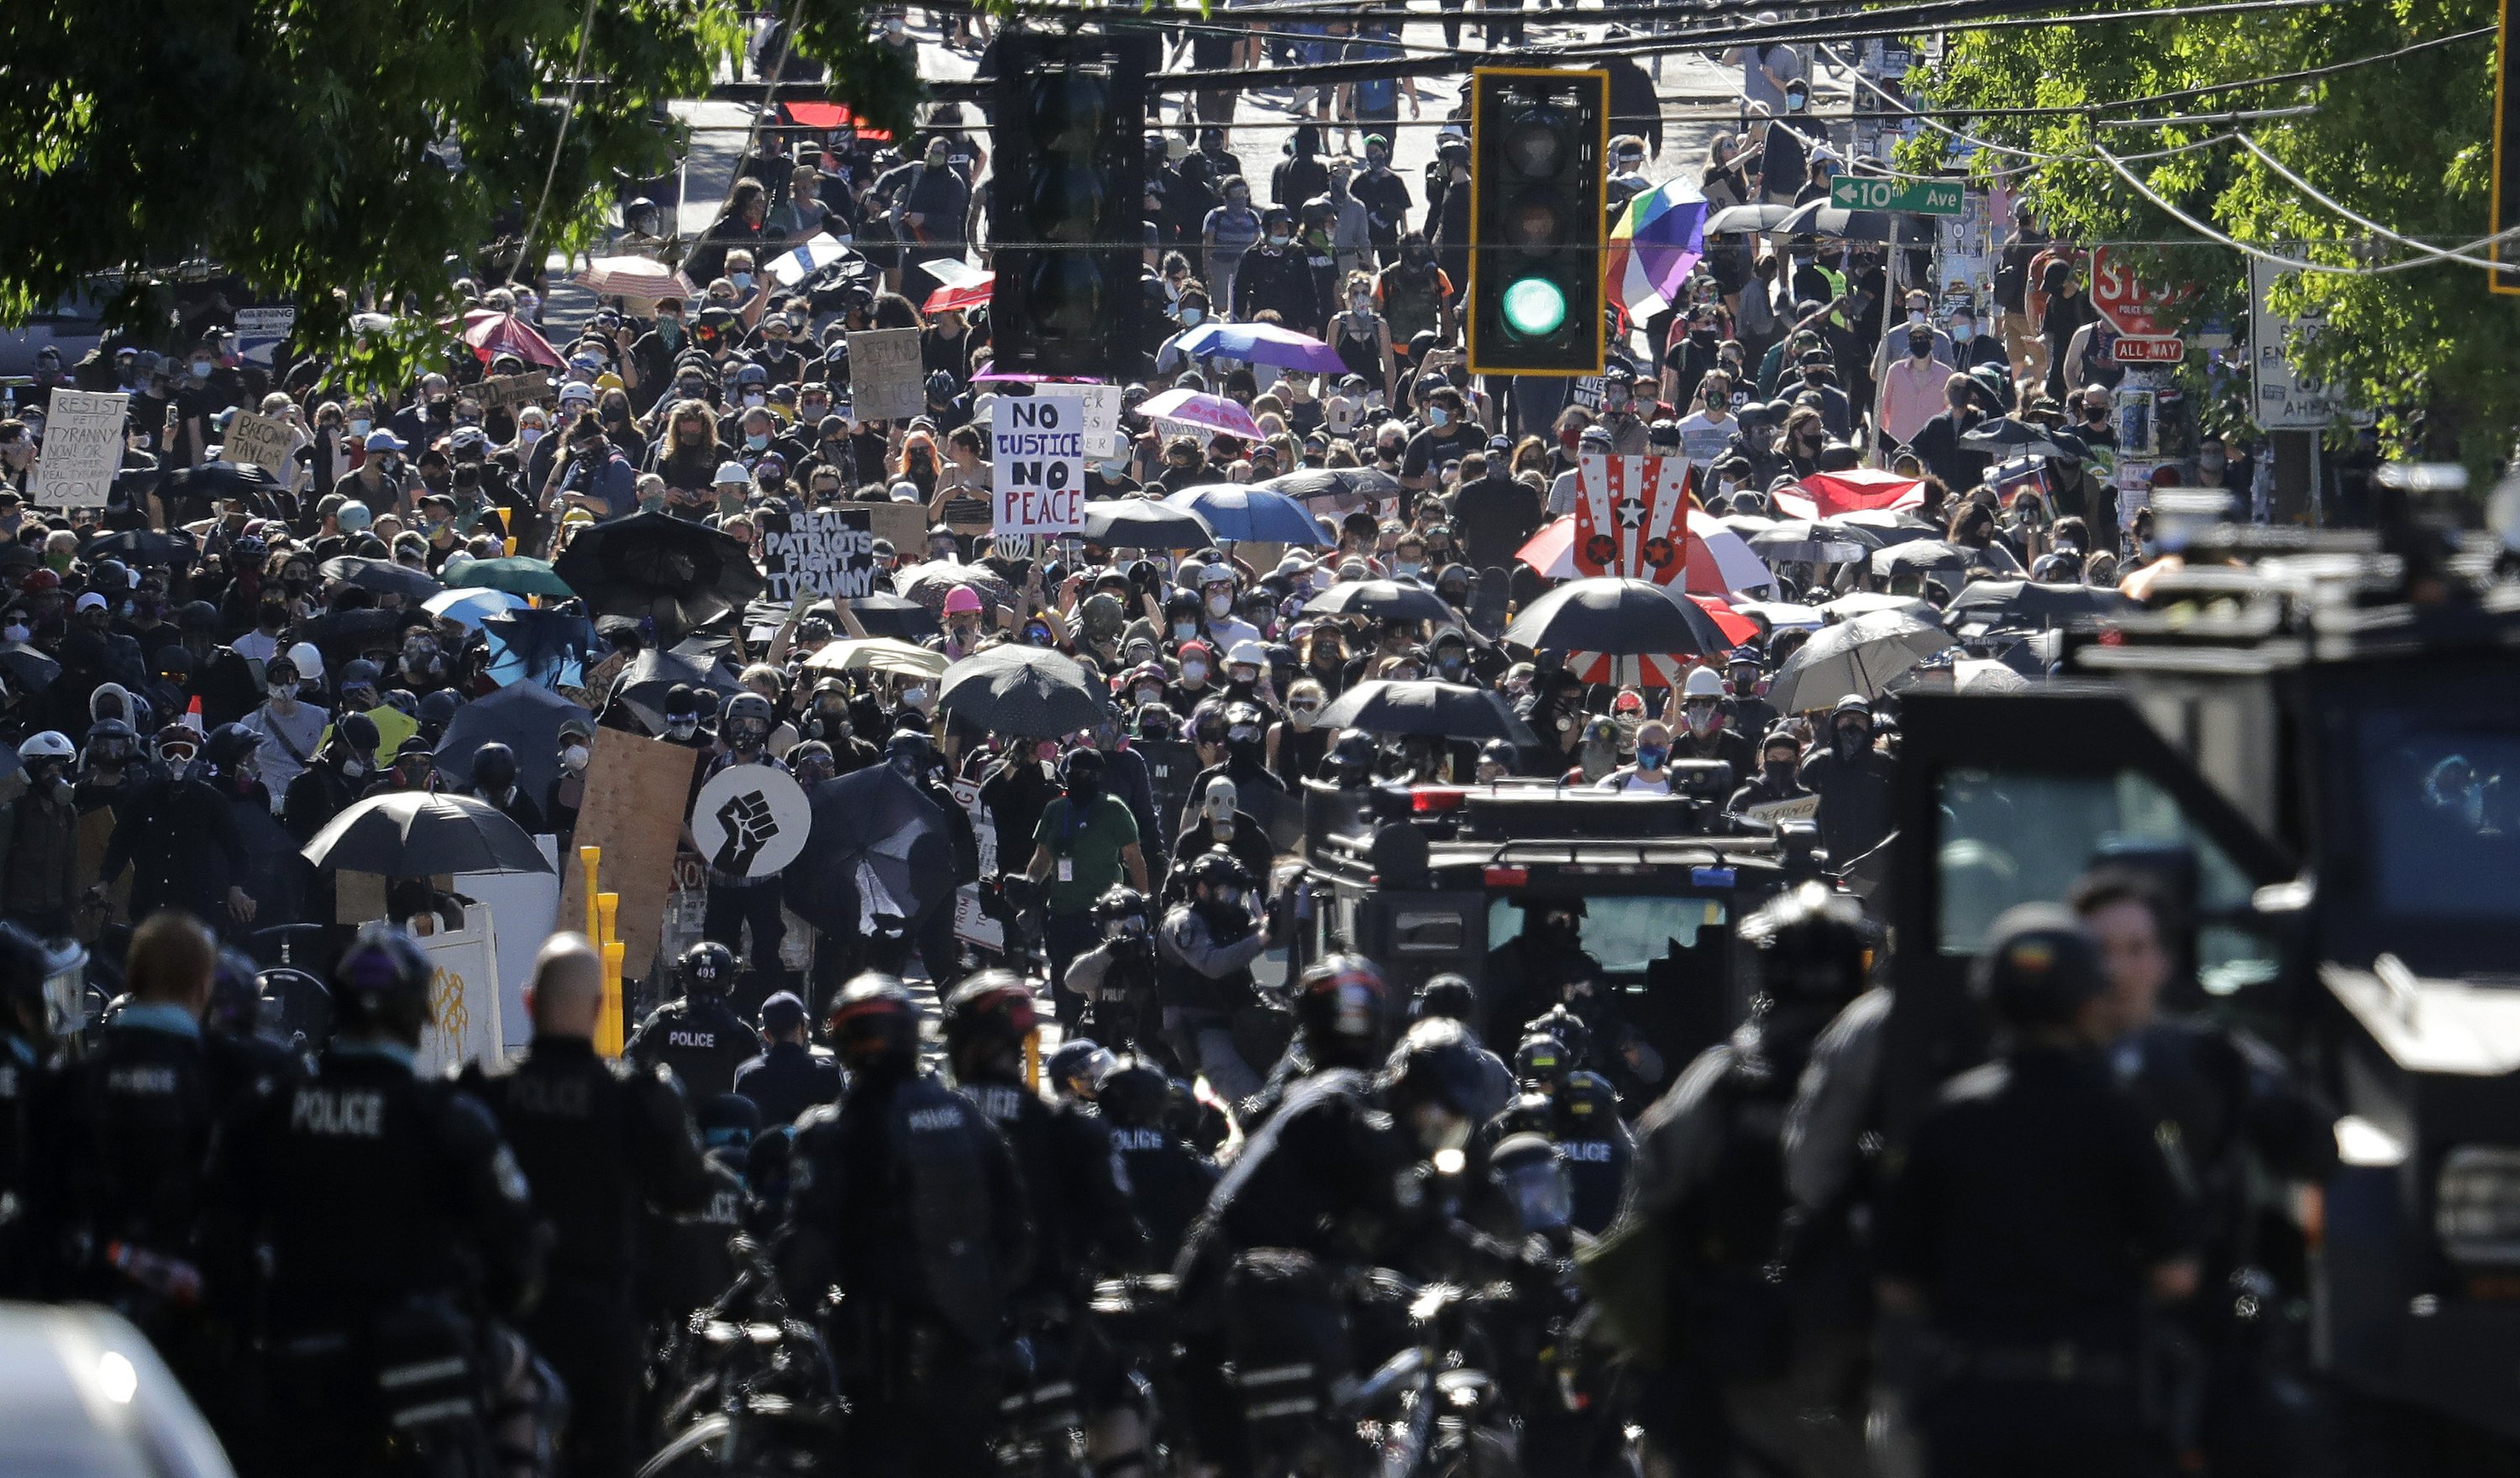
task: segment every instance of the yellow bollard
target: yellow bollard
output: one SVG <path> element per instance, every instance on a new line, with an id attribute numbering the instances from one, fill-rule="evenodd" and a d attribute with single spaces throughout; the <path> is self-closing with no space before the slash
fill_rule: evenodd
<path id="1" fill-rule="evenodd" d="M 508 536 L 505 540 L 505 555 L 512 558 L 516 555 L 518 547 L 518 540 L 513 536 Z"/>
<path id="2" fill-rule="evenodd" d="M 582 887 L 585 909 L 584 932 L 590 941 L 600 942 L 598 905 L 598 875 L 601 847 L 582 846 L 577 849 L 578 859 L 582 873 Z"/>
<path id="3" fill-rule="evenodd" d="M 1040 1034 L 1037 1029 L 1024 1038 L 1024 1075 L 1027 1088 L 1037 1095 L 1041 1090 L 1041 1072 Z"/>
<path id="4" fill-rule="evenodd" d="M 626 948 L 621 942 L 603 943 L 605 1000 L 603 1019 L 603 1041 L 598 1045 L 605 1055 L 616 1058 L 621 1055 L 626 1036 L 623 994 L 623 964 Z"/>
<path id="5" fill-rule="evenodd" d="M 619 899 L 617 893 L 602 892 L 597 895 L 597 905 L 601 932 L 593 936 L 599 943 L 610 943 L 616 940 L 617 916 Z"/>

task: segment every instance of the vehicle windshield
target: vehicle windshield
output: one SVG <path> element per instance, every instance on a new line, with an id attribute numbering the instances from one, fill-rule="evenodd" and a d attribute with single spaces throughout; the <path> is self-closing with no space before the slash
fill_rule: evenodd
<path id="1" fill-rule="evenodd" d="M 1728 917 L 1723 900 L 1700 896 L 1590 896 L 1580 900 L 1585 911 L 1580 919 L 1580 946 L 1611 975 L 1642 976 L 1652 963 L 1673 957 L 1674 950 L 1697 949 L 1700 930 L 1724 926 Z M 1527 911 L 1566 906 L 1570 900 L 1499 898 L 1491 901 L 1487 936 L 1493 946 L 1521 934 Z"/>
<path id="2" fill-rule="evenodd" d="M 2501 725 L 2453 726 L 2378 711 L 2362 720 L 2362 774 L 2369 780 L 2362 791 L 2373 852 L 2374 896 L 2380 912 L 2403 918 L 2501 919 L 2520 916 L 2520 892 L 2512 884 L 2520 873 L 2520 735 Z"/>

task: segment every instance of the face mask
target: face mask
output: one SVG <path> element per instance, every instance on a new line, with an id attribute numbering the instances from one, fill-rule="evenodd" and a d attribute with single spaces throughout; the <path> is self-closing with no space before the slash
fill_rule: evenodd
<path id="1" fill-rule="evenodd" d="M 1840 757 L 1851 757 L 1868 746 L 1868 734 L 1861 726 L 1847 725 L 1832 732 L 1832 746 Z"/>
<path id="2" fill-rule="evenodd" d="M 272 684 L 267 686 L 268 696 L 275 702 L 287 702 L 294 699 L 298 691 L 295 684 Z"/>
<path id="3" fill-rule="evenodd" d="M 1932 343 L 1929 337 L 1918 336 L 1911 339 L 1909 345 L 1910 354 L 1913 358 L 1921 360 L 1930 356 Z"/>
<path id="4" fill-rule="evenodd" d="M 1451 425 L 1451 413 L 1446 407 L 1435 405 L 1427 409 L 1427 419 L 1430 426 L 1439 428 Z"/>
<path id="5" fill-rule="evenodd" d="M 1361 312 L 1366 310 L 1371 306 L 1372 298 L 1370 292 L 1355 292 L 1350 294 L 1350 301 L 1353 308 Z"/>
<path id="6" fill-rule="evenodd" d="M 1792 781 L 1796 777 L 1797 769 L 1795 762 L 1789 759 L 1771 759 L 1763 765 L 1763 774 L 1775 784 L 1781 785 Z"/>
<path id="7" fill-rule="evenodd" d="M 1720 710 L 1711 705 L 1691 705 L 1685 709 L 1686 722 L 1691 733 L 1701 738 L 1714 732 L 1720 723 Z"/>
<path id="8" fill-rule="evenodd" d="M 1182 672 L 1185 680 L 1195 682 L 1204 681 L 1209 671 L 1207 664 L 1200 661 L 1193 660 L 1183 663 Z"/>
<path id="9" fill-rule="evenodd" d="M 1268 239 L 1272 246 L 1282 247 L 1289 244 L 1290 238 L 1286 233 L 1271 233 Z"/>
<path id="10" fill-rule="evenodd" d="M 746 435 L 745 442 L 747 449 L 758 451 L 767 447 L 770 437 L 765 433 L 751 433 Z"/>
<path id="11" fill-rule="evenodd" d="M 1186 641 L 1195 636 L 1197 630 L 1196 623 L 1192 621 L 1179 621 L 1174 623 L 1172 630 L 1176 641 Z"/>
<path id="12" fill-rule="evenodd" d="M 903 690 L 902 700 L 905 705 L 915 708 L 924 708 L 929 700 L 929 691 L 920 686 Z"/>
<path id="13" fill-rule="evenodd" d="M 1972 325 L 1966 323 L 1955 324 L 1950 331 L 1952 338 L 1957 342 L 1967 342 L 1973 338 L 1974 330 Z"/>
<path id="14" fill-rule="evenodd" d="M 582 771 L 589 761 L 590 751 L 586 746 L 578 744 L 564 746 L 561 756 L 563 766 L 572 772 Z"/>
<path id="15" fill-rule="evenodd" d="M 1136 691 L 1136 701 L 1142 705 L 1157 702 L 1162 698 L 1161 689 L 1151 688 L 1141 688 Z"/>
<path id="16" fill-rule="evenodd" d="M 1792 253 L 1792 261 L 1798 267 L 1811 265 L 1815 258 L 1811 253 L 1803 252 Z"/>
<path id="17" fill-rule="evenodd" d="M 1637 769 L 1649 771 L 1661 769 L 1669 755 L 1668 747 L 1660 745 L 1640 745 L 1637 751 Z"/>
<path id="18" fill-rule="evenodd" d="M 367 418 L 356 418 L 349 421 L 349 427 L 352 434 L 362 436 L 369 433 L 372 424 Z"/>
<path id="19" fill-rule="evenodd" d="M 1230 594 L 1221 594 L 1207 598 L 1205 605 L 1211 615 L 1222 617 L 1229 615 L 1232 608 L 1232 598 Z"/>
<path id="20" fill-rule="evenodd" d="M 1907 316 L 1909 324 L 1915 326 L 1925 325 L 1927 316 L 1924 310 L 1916 309 L 1910 309 Z"/>
<path id="21" fill-rule="evenodd" d="M 370 769 L 366 763 L 354 757 L 346 760 L 342 766 L 342 773 L 347 778 L 355 779 L 364 777 Z"/>
<path id="22" fill-rule="evenodd" d="M 2225 470 L 2227 463 L 2223 456 L 2200 456 L 2198 463 L 2200 471 L 2209 474 L 2218 474 Z"/>
<path id="23" fill-rule="evenodd" d="M 743 397 L 743 403 L 748 408 L 758 408 L 766 405 L 766 396 L 759 392 L 747 392 Z"/>
<path id="24" fill-rule="evenodd" d="M 1184 306 L 1180 311 L 1180 321 L 1187 327 L 1194 327 L 1203 321 L 1204 314 L 1202 309 L 1194 306 Z"/>
<path id="25" fill-rule="evenodd" d="M 689 717 L 673 717 L 666 720 L 666 734 L 671 738 L 679 739 L 691 738 L 696 734 L 698 727 L 698 719 Z"/>
<path id="26" fill-rule="evenodd" d="M 1422 561 L 1395 560 L 1393 563 L 1394 574 L 1405 577 L 1417 576 L 1423 568 Z"/>
<path id="27" fill-rule="evenodd" d="M 1438 674 L 1447 681 L 1460 682 L 1465 672 L 1465 662 L 1458 658 L 1446 658 L 1438 662 Z"/>
<path id="28" fill-rule="evenodd" d="M 13 624 L 0 629 L 0 636 L 13 643 L 23 643 L 27 641 L 31 633 L 28 627 L 22 624 Z"/>
<path id="29" fill-rule="evenodd" d="M 206 380 L 212 373 L 214 366 L 211 361 L 193 361 L 190 366 L 191 376 L 197 380 Z"/>
<path id="30" fill-rule="evenodd" d="M 746 272 L 729 273 L 729 280 L 739 292 L 748 291 L 753 284 L 752 274 Z"/>
<path id="31" fill-rule="evenodd" d="M 1099 466 L 1102 475 L 1107 479 L 1117 479 L 1125 475 L 1129 464 L 1126 458 L 1102 461 Z"/>

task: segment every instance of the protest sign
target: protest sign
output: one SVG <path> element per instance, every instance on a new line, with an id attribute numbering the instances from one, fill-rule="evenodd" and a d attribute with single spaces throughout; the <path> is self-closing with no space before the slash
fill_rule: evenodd
<path id="1" fill-rule="evenodd" d="M 867 509 L 836 509 L 790 515 L 784 529 L 765 530 L 760 540 L 760 563 L 766 583 L 765 600 L 775 604 L 791 603 L 800 591 L 834 599 L 858 599 L 874 593 L 873 521 Z"/>
<path id="2" fill-rule="evenodd" d="M 472 1059 L 497 1061 L 504 1050 L 493 926 L 490 911 L 475 906 L 466 912 L 464 928 L 423 936 L 415 941 L 432 967 L 428 993 L 428 1018 L 423 1027 L 415 1069 L 431 1078 Z"/>
<path id="3" fill-rule="evenodd" d="M 235 327 L 240 356 L 248 362 L 266 367 L 273 366 L 277 346 L 284 341 L 293 326 L 297 311 L 292 304 L 247 306 L 237 311 Z"/>
<path id="4" fill-rule="evenodd" d="M 1085 446 L 1084 398 L 1074 386 L 1039 386 L 1031 396 L 1000 395 L 992 407 L 994 532 L 1001 535 L 1056 535 L 1082 529 Z"/>
<path id="5" fill-rule="evenodd" d="M 917 416 L 925 408 L 921 331 L 908 329 L 863 330 L 847 334 L 850 409 L 860 421 L 885 420 Z"/>
<path id="6" fill-rule="evenodd" d="M 521 405 L 549 395 L 552 391 L 550 375 L 542 372 L 527 372 L 516 375 L 486 379 L 465 389 L 463 393 L 475 401 L 484 412 Z"/>
<path id="7" fill-rule="evenodd" d="M 1794 820 L 1815 820 L 1820 802 L 1816 794 L 1796 798 L 1755 803 L 1743 808 L 1740 814 L 1750 819 L 1774 823 Z"/>
<path id="8" fill-rule="evenodd" d="M 923 556 L 925 531 L 929 525 L 925 504 L 912 503 L 867 504 L 853 511 L 869 515 L 873 537 L 888 541 L 908 564 L 918 562 Z"/>
<path id="9" fill-rule="evenodd" d="M 1102 383 L 1068 387 L 1080 392 L 1085 407 L 1085 453 L 1089 458 L 1102 459 L 1118 457 L 1124 444 L 1120 430 L 1121 387 Z"/>
<path id="10" fill-rule="evenodd" d="M 539 949 L 560 926 L 558 914 L 562 873 L 556 837 L 547 833 L 533 837 L 536 847 L 555 870 L 551 873 L 455 873 L 452 891 L 476 900 L 474 915 L 488 914 L 493 941 L 502 1045 L 512 1049 L 523 1047 L 531 1038 L 531 1020 L 521 998 Z M 578 869 L 573 856 L 568 861 L 569 872 Z M 572 927 L 582 926 L 582 916 Z"/>
<path id="11" fill-rule="evenodd" d="M 1585 576 L 1612 575 L 1676 586 L 1685 576 L 1688 539 L 1687 479 L 1689 463 L 1686 457 L 1610 456 L 1590 452 L 1579 458 L 1580 475 L 1572 552 L 1577 570 Z"/>
<path id="12" fill-rule="evenodd" d="M 45 508 L 102 508 L 127 447 L 124 426 L 129 394 L 122 392 L 89 392 L 54 387 L 51 392 L 37 469 L 40 473 L 33 502 Z"/>
<path id="13" fill-rule="evenodd" d="M 704 784 L 694 803 L 689 826 L 700 855 L 714 871 L 750 880 L 768 877 L 786 868 L 802 852 L 811 825 L 811 809 L 800 784 L 784 770 L 771 765 L 730 764 Z"/>
<path id="14" fill-rule="evenodd" d="M 229 462 L 249 463 L 270 471 L 285 484 L 289 483 L 293 467 L 292 452 L 296 438 L 295 428 L 285 420 L 239 409 L 232 418 L 221 447 L 221 456 Z"/>
<path id="15" fill-rule="evenodd" d="M 967 883 L 960 886 L 955 896 L 954 930 L 957 937 L 985 949 L 1002 950 L 1007 946 L 1003 922 L 984 912 L 977 884 Z M 981 873 L 985 875 L 998 871 L 998 837 L 993 815 L 979 799 L 980 789 L 978 783 L 960 780 L 952 782 L 952 793 L 965 810 L 972 826 Z"/>
<path id="16" fill-rule="evenodd" d="M 597 730 L 573 844 L 602 848 L 597 889 L 617 894 L 616 934 L 625 945 L 625 973 L 633 978 L 643 976 L 655 956 L 692 771 L 699 756 L 697 750 L 605 727 Z M 563 889 L 559 918 L 574 923 L 586 917 L 582 871 L 572 857 L 562 859 Z"/>

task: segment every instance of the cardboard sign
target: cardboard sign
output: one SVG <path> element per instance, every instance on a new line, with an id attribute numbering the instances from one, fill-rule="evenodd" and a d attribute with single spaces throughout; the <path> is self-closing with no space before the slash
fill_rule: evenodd
<path id="1" fill-rule="evenodd" d="M 616 934 L 625 945 L 625 975 L 642 978 L 654 958 L 693 769 L 699 756 L 696 750 L 613 729 L 599 728 L 592 749 L 573 844 L 602 848 L 597 887 L 617 894 Z M 562 859 L 563 887 L 559 918 L 580 927 L 586 908 L 581 870 L 573 855 Z"/>
<path id="2" fill-rule="evenodd" d="M 811 826 L 811 808 L 801 786 L 788 772 L 771 765 L 731 764 L 703 784 L 694 804 L 689 826 L 701 856 L 714 871 L 749 880 L 769 877 L 792 863 L 803 850 Z"/>
<path id="3" fill-rule="evenodd" d="M 292 454 L 297 435 L 294 426 L 285 420 L 239 409 L 232 418 L 221 448 L 222 457 L 230 462 L 248 463 L 266 470 L 285 484 L 292 482 L 294 466 Z"/>
<path id="4" fill-rule="evenodd" d="M 521 374 L 486 379 L 459 392 L 474 400 L 485 412 L 526 404 L 551 395 L 553 390 L 549 373 L 527 372 Z"/>
<path id="5" fill-rule="evenodd" d="M 873 520 L 867 508 L 846 508 L 790 515 L 785 531 L 764 531 L 760 543 L 760 563 L 767 585 L 765 599 L 776 604 L 791 603 L 800 590 L 834 599 L 857 599 L 874 593 Z"/>
<path id="6" fill-rule="evenodd" d="M 492 917 L 488 910 L 476 907 L 467 910 L 463 929 L 421 936 L 415 941 L 433 968 L 428 987 L 428 1020 L 423 1025 L 415 1070 L 426 1076 L 437 1076 L 472 1059 L 497 1060 L 503 1052 L 502 1012 Z"/>
<path id="7" fill-rule="evenodd" d="M 1029 396 L 1000 395 L 993 404 L 991 419 L 994 512 L 992 527 L 997 534 L 1058 535 L 1084 527 L 1085 420 L 1083 396 L 1070 386 L 1042 386 Z"/>
<path id="8" fill-rule="evenodd" d="M 274 366 L 276 349 L 292 328 L 298 311 L 292 304 L 247 306 L 237 311 L 235 326 L 240 356 L 248 362 L 266 367 Z"/>
<path id="9" fill-rule="evenodd" d="M 1634 457 L 1588 453 L 1579 458 L 1580 474 L 1572 551 L 1577 569 L 1585 576 L 1612 575 L 1676 586 L 1685 577 L 1689 534 L 1687 520 L 1688 461 L 1684 457 Z"/>
<path id="10" fill-rule="evenodd" d="M 929 525 L 924 505 L 908 503 L 864 504 L 857 510 L 869 515 L 873 538 L 889 541 L 907 563 L 917 563 L 924 555 L 925 531 Z"/>
<path id="11" fill-rule="evenodd" d="M 1120 429 L 1121 386 L 1107 384 L 1088 384 L 1066 387 L 1080 392 L 1085 407 L 1086 456 L 1099 460 L 1120 456 L 1124 444 Z"/>
<path id="12" fill-rule="evenodd" d="M 977 884 L 964 884 L 958 888 L 954 901 L 954 932 L 958 938 L 987 950 L 1004 950 L 1006 946 L 1005 931 L 1002 922 L 983 912 Z"/>
<path id="13" fill-rule="evenodd" d="M 997 829 L 993 814 L 981 801 L 979 783 L 956 779 L 951 784 L 952 793 L 965 810 L 973 829 L 976 846 L 979 872 L 985 876 L 999 872 Z"/>
<path id="14" fill-rule="evenodd" d="M 857 419 L 868 421 L 917 417 L 924 408 L 924 379 L 920 331 L 914 329 L 861 330 L 847 335 L 850 409 Z"/>
<path id="15" fill-rule="evenodd" d="M 1744 808 L 1740 814 L 1748 818 L 1773 823 L 1795 820 L 1811 820 L 1816 818 L 1820 802 L 1817 794 L 1790 799 L 1756 803 Z"/>
<path id="16" fill-rule="evenodd" d="M 31 501 L 46 508 L 103 508 L 127 447 L 124 428 L 129 395 L 123 392 L 88 392 L 56 387 L 51 390 L 45 426 L 37 463 L 37 491 Z"/>

